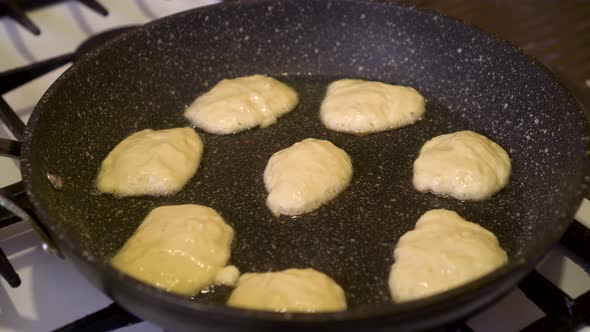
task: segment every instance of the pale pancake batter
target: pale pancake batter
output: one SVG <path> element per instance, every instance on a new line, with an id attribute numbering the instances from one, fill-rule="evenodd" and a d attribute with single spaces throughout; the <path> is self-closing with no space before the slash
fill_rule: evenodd
<path id="1" fill-rule="evenodd" d="M 386 84 L 386 83 L 353 79 L 341 79 L 330 84 L 320 110 L 321 121 L 327 128 L 335 131 L 360 134 L 378 132 L 410 125 L 419 120 L 425 111 L 425 99 L 419 92 L 410 87 Z"/>
<path id="2" fill-rule="evenodd" d="M 230 306 L 259 310 L 279 312 L 320 312 L 345 310 L 347 306 L 344 292 L 340 286 L 328 276 L 318 271 L 309 269 L 290 269 L 278 272 L 258 273 L 247 273 L 241 276 L 227 303 Z"/>
<path id="3" fill-rule="evenodd" d="M 218 134 L 230 134 L 235 133 L 258 126 L 264 128 L 276 122 L 279 117 L 293 110 L 298 102 L 298 95 L 293 89 L 273 78 L 260 75 L 255 75 L 233 79 L 226 79 L 221 81 L 208 92 L 200 96 L 185 111 L 184 116 L 196 126 L 208 132 Z"/>
<path id="4" fill-rule="evenodd" d="M 182 189 L 187 182 L 195 173 L 200 162 L 203 150 L 202 141 L 194 130 L 190 128 L 173 128 L 175 129 L 156 130 L 146 129 L 135 133 L 121 141 L 107 156 L 101 165 L 97 180 L 97 187 L 99 191 L 123 196 L 146 195 L 162 195 L 175 193 Z"/>
<path id="5" fill-rule="evenodd" d="M 133 235 L 125 244 L 111 261 L 112 265 L 125 273 L 154 286 L 178 294 L 192 296 L 214 283 L 219 271 L 224 268 L 230 256 L 230 248 L 234 233 L 232 227 L 226 224 L 222 217 L 214 210 L 205 206 L 188 204 L 184 205 L 161 206 L 151 211 Z"/>
<path id="6" fill-rule="evenodd" d="M 215 276 L 214 284 L 218 285 L 233 286 L 235 285 L 240 275 L 239 269 L 233 265 L 229 265 L 218 271 Z"/>
<path id="7" fill-rule="evenodd" d="M 477 224 L 467 221 L 453 211 L 439 209 L 427 211 L 418 221 L 415 229 L 404 234 L 400 239 L 394 251 L 394 263 L 390 271 L 389 282 L 390 293 L 394 301 L 400 302 L 418 299 L 434 295 L 459 286 L 493 271 L 507 262 L 506 252 L 501 248 L 495 235 Z"/>
<path id="8" fill-rule="evenodd" d="M 328 141 L 309 138 L 295 144 L 272 155 L 268 162 L 264 172 L 264 183 L 269 194 L 266 201 L 268 207 L 274 214 L 297 215 L 312 211 L 339 195 L 348 185 L 352 176 L 352 163 L 346 152 Z"/>
<path id="9" fill-rule="evenodd" d="M 482 200 L 491 196 L 507 185 L 511 172 L 511 159 L 505 150 L 497 144 L 484 136 L 471 131 L 460 131 L 454 133 L 437 136 L 425 143 L 413 165 L 413 185 L 419 191 L 451 196 L 461 200 Z"/>

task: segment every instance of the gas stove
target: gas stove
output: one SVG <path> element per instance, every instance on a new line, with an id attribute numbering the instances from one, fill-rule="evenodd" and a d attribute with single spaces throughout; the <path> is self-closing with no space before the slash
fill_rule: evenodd
<path id="1" fill-rule="evenodd" d="M 0 246 L 22 279 L 21 287 L 11 288 L 4 280 L 0 280 L 0 331 L 49 331 L 73 322 L 69 327 L 87 331 L 83 323 L 75 321 L 105 308 L 100 318 L 105 322 L 96 331 L 106 330 L 110 322 L 120 320 L 119 325 L 132 324 L 117 331 L 162 331 L 158 327 L 146 322 L 135 323 L 139 320 L 130 315 L 116 316 L 121 312 L 111 305 L 112 301 L 89 284 L 68 261 L 46 254 L 42 249 L 42 241 L 27 222 L 19 222 L 0 228 Z M 24 1 L 0 0 L 0 73 L 74 51 L 88 37 L 115 27 L 141 24 L 180 11 L 217 2 L 213 0 L 176 0 L 158 1 L 136 0 Z M 585 199 L 575 217 L 577 221 L 560 242 L 519 286 L 495 304 L 465 321 L 446 328 L 445 331 L 577 331 L 590 332 L 590 328 L 579 322 L 568 327 L 567 323 L 583 316 L 590 324 L 590 256 L 587 244 L 590 239 L 590 202 Z M 69 64 L 64 64 L 44 75 L 2 95 L 22 120 L 26 122 L 36 103 L 52 82 L 68 68 Z M 537 55 L 563 78 L 583 104 L 590 92 L 590 55 L 577 51 L 576 56 L 586 71 L 575 70 L 576 76 L 567 76 L 571 61 L 565 66 L 554 53 Z M 462 7 L 459 2 L 427 1 L 397 1 L 407 4 L 427 7 L 460 17 L 494 31 L 489 20 L 482 19 L 485 15 L 478 13 L 475 2 L 467 1 Z M 17 162 L 0 158 L 0 187 L 19 181 L 20 175 Z M 533 51 L 555 39 L 549 32 L 529 35 L 529 39 L 508 37 Z M 13 138 L 8 128 L 0 126 L 0 137 Z M 578 25 L 590 28 L 590 18 Z M 570 316 L 567 311 L 583 311 Z"/>

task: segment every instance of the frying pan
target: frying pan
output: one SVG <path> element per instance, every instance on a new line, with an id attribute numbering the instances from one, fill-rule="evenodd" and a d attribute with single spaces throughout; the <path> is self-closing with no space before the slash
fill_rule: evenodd
<path id="1" fill-rule="evenodd" d="M 572 97 L 548 70 L 523 51 L 494 36 L 438 14 L 384 4 L 356 1 L 285 0 L 250 4 L 225 4 L 185 12 L 157 21 L 121 37 L 75 64 L 51 86 L 31 115 L 22 147 L 21 166 L 27 194 L 36 216 L 61 251 L 95 285 L 130 312 L 172 331 L 227 329 L 232 331 L 290 329 L 327 330 L 423 330 L 460 319 L 494 301 L 513 287 L 563 234 L 582 198 L 588 160 L 585 153 L 587 142 L 583 118 Z M 236 231 L 231 260 L 242 272 L 278 270 L 293 267 L 313 267 L 333 277 L 346 291 L 349 311 L 317 314 L 284 314 L 227 308 L 223 304 L 231 289 L 219 287 L 189 299 L 153 288 L 113 269 L 107 262 L 151 209 L 162 204 L 200 203 L 218 210 Z M 250 130 L 235 135 L 217 136 L 198 131 L 206 146 L 199 171 L 179 194 L 160 197 L 116 197 L 97 193 L 94 182 L 100 163 L 116 144 L 132 133 L 145 128 L 160 129 L 190 125 L 182 116 L 185 106 L 222 79 L 257 73 L 274 76 L 298 90 L 301 102 L 296 109 L 268 128 Z M 457 289 L 427 299 L 401 304 L 391 303 L 386 285 L 394 246 L 401 235 L 412 228 L 421 214 L 433 208 L 448 208 L 494 232 L 510 257 L 508 264 L 486 276 Z M 437 135 L 467 129 L 482 133 L 507 149 L 513 161 L 513 172 L 509 186 L 484 202 L 464 202 L 415 191 L 411 186 L 412 164 L 424 142 Z M 354 173 L 350 187 L 335 200 L 300 218 L 276 217 L 264 206 L 266 194 L 261 176 L 268 158 L 275 152 L 307 137 L 329 139 L 352 157 Z M 342 77 L 364 78 L 415 87 L 427 97 L 427 110 L 423 119 L 413 126 L 371 135 L 357 136 L 329 131 L 319 123 L 318 108 L 329 82 Z"/>

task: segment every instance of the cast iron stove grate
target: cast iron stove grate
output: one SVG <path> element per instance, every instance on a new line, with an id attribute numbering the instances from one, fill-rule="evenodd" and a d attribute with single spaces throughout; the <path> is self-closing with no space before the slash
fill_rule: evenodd
<path id="1" fill-rule="evenodd" d="M 27 16 L 26 11 L 49 5 L 59 2 L 63 2 L 65 0 L 0 0 L 0 17 L 5 16 L 11 17 L 16 22 L 35 35 L 40 35 L 42 30 Z M 109 15 L 107 9 L 95 0 L 75 0 L 86 6 L 92 10 L 103 16 Z"/>

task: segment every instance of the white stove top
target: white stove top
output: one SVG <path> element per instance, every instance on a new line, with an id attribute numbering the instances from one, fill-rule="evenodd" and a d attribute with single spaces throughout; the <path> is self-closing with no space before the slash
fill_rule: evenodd
<path id="1" fill-rule="evenodd" d="M 112 301 L 91 286 L 74 268 L 69 262 L 46 254 L 42 251 L 40 240 L 27 223 L 21 222 L 0 230 L 0 246 L 5 252 L 21 277 L 22 285 L 14 290 L 2 280 L 0 284 L 0 331 L 49 331 L 109 305 Z M 124 25 L 139 24 L 183 10 L 217 2 L 213 0 L 177 0 L 157 1 L 135 0 L 100 0 L 102 4 L 109 9 L 109 16 L 103 17 L 75 2 L 66 2 L 48 7 L 29 13 L 30 18 L 42 29 L 42 35 L 34 36 L 7 18 L 0 19 L 0 72 L 71 51 L 89 36 L 110 28 Z M 469 320 L 467 324 L 477 332 L 516 331 L 543 316 L 542 312 L 517 288 L 496 304 Z M 558 285 L 573 298 L 590 289 L 590 275 L 567 257 L 567 250 L 558 245 L 537 268 L 543 275 Z M 68 66 L 68 64 L 38 79 L 4 95 L 5 99 L 18 113 L 26 121 L 36 103 L 47 88 Z M 19 180 L 20 176 L 17 163 L 4 158 L 0 162 L 0 187 Z M 590 227 L 590 203 L 585 200 L 575 217 Z M 161 329 L 148 323 L 141 323 L 119 331 L 161 331 Z M 5 127 L 0 125 L 0 137 L 12 137 Z M 588 326 L 580 331 L 590 332 Z"/>

